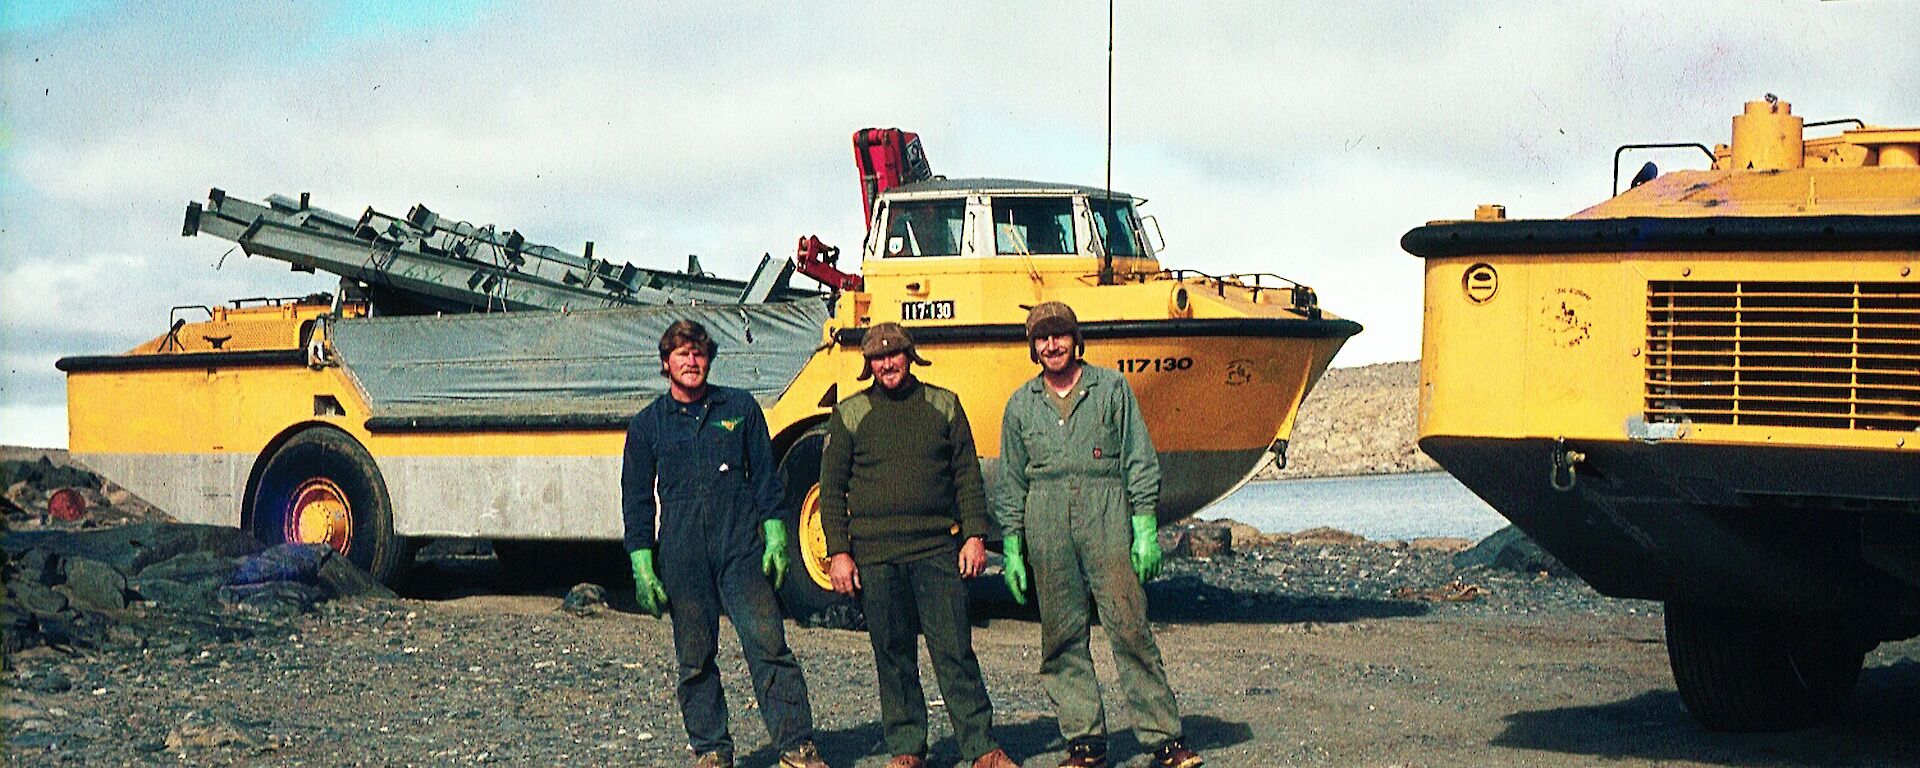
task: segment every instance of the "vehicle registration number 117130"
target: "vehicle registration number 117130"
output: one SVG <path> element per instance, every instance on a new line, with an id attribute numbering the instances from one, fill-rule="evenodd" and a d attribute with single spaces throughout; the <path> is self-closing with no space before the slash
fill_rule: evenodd
<path id="1" fill-rule="evenodd" d="M 1116 367 L 1123 373 L 1187 371 L 1193 367 L 1195 361 L 1190 357 L 1165 357 L 1163 358 L 1124 358 L 1117 361 Z"/>
<path id="2" fill-rule="evenodd" d="M 950 300 L 934 300 L 932 301 L 918 301 L 902 302 L 901 307 L 901 317 L 904 321 L 927 320 L 951 320 L 955 318 L 954 302 Z"/>

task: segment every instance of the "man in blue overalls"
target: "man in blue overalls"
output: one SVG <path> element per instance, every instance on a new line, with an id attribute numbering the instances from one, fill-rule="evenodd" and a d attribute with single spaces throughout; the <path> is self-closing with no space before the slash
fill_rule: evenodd
<path id="1" fill-rule="evenodd" d="M 625 546 L 630 554 L 640 609 L 657 618 L 669 605 L 679 670 L 678 699 L 697 768 L 731 768 L 734 759 L 726 705 L 716 664 L 718 620 L 723 608 L 736 628 L 765 726 L 780 753 L 780 768 L 827 768 L 813 744 L 810 704 L 802 672 L 785 640 L 782 614 L 773 592 L 788 571 L 787 534 L 780 509 L 783 495 L 762 410 L 749 392 L 706 382 L 716 345 L 701 324 L 683 319 L 666 329 L 658 348 L 670 389 L 630 419 L 626 438 L 621 479 Z"/>

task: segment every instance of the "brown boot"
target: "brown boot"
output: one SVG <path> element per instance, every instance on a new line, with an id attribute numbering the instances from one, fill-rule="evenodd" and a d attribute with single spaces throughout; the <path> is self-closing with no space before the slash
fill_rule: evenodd
<path id="1" fill-rule="evenodd" d="M 1098 742 L 1080 742 L 1069 744 L 1067 755 L 1059 764 L 1059 768 L 1107 768 L 1106 747 L 1104 743 Z"/>
<path id="2" fill-rule="evenodd" d="M 715 751 L 697 756 L 692 768 L 735 768 L 732 753 Z"/>
<path id="3" fill-rule="evenodd" d="M 921 757 L 916 755 L 903 754 L 894 756 L 887 764 L 885 768 L 926 768 L 925 760 Z"/>
<path id="4" fill-rule="evenodd" d="M 1186 747 L 1182 739 L 1175 738 L 1154 751 L 1153 764 L 1157 768 L 1199 768 L 1204 765 L 1204 761 L 1199 754 Z"/>
<path id="5" fill-rule="evenodd" d="M 997 748 L 976 759 L 972 764 L 972 768 L 1021 768 L 1018 764 L 1011 760 L 1002 748 Z"/>
<path id="6" fill-rule="evenodd" d="M 829 768 L 828 764 L 821 759 L 817 749 L 811 741 L 803 743 L 794 749 L 781 754 L 778 762 L 779 768 Z"/>

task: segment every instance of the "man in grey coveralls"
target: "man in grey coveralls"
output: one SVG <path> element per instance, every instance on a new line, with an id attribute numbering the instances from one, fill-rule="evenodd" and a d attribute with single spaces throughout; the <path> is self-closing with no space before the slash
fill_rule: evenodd
<path id="1" fill-rule="evenodd" d="M 1176 701 L 1166 679 L 1161 657 L 1147 620 L 1144 584 L 1158 574 L 1161 562 L 1156 515 L 1160 477 L 1157 455 L 1129 384 L 1118 372 L 1082 362 L 1084 343 L 1074 311 L 1062 302 L 1046 302 L 1032 308 L 1025 325 L 1032 359 L 1043 366 L 1040 374 L 1014 390 L 1003 415 L 1001 465 L 992 501 L 1003 530 L 1005 580 L 1019 602 L 1026 599 L 1029 548 L 1042 625 L 1041 675 L 1069 748 L 1061 768 L 1104 768 L 1107 764 L 1104 713 L 1089 647 L 1089 601 L 1095 606 L 1112 648 L 1121 686 L 1135 714 L 1140 744 L 1153 750 L 1152 764 L 1164 768 L 1197 768 L 1203 759 L 1184 744 Z"/>

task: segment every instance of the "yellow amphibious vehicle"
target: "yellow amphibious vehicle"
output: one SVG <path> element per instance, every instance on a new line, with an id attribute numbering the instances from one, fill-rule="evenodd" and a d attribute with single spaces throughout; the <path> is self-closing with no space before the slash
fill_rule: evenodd
<path id="1" fill-rule="evenodd" d="M 1420 445 L 1429 455 L 1604 594 L 1666 601 L 1667 647 L 1679 693 L 1694 716 L 1715 729 L 1782 729 L 1806 724 L 1834 710 L 1853 688 L 1864 654 L 1879 642 L 1920 635 L 1920 245 L 1920 129 L 1875 127 L 1853 120 L 1807 125 L 1771 95 L 1733 119 L 1732 143 L 1709 149 L 1711 169 L 1660 174 L 1649 164 L 1629 191 L 1562 220 L 1506 220 L 1499 206 L 1483 206 L 1472 221 L 1437 222 L 1406 233 L 1402 246 L 1425 259 L 1425 320 L 1420 401 Z M 1824 126 L 1828 135 L 1806 139 L 1806 128 Z"/>
<path id="2" fill-rule="evenodd" d="M 912 328 L 932 365 L 920 375 L 961 395 L 991 474 L 1002 406 L 1012 389 L 1034 373 L 1021 332 L 1026 307 L 1045 300 L 1065 300 L 1081 314 L 1090 360 L 1125 372 L 1138 394 L 1165 472 L 1160 518 L 1183 518 L 1231 492 L 1287 442 L 1299 403 L 1358 325 L 1321 311 L 1312 290 L 1267 276 L 1212 276 L 1163 269 L 1143 231 L 1134 198 L 1087 187 L 986 179 L 924 177 L 874 190 L 860 278 L 847 277 L 832 294 L 785 287 L 790 269 L 764 268 L 750 283 L 624 267 L 527 243 L 519 234 L 443 221 L 422 207 L 399 219 L 370 211 L 354 220 L 282 197 L 256 205 L 219 192 L 189 209 L 186 231 L 230 238 L 252 253 L 343 275 L 341 296 L 188 310 L 163 334 L 125 354 L 66 358 L 72 454 L 184 521 L 240 526 L 268 541 L 326 542 L 387 580 L 401 573 L 416 538 L 490 537 L 505 555 L 523 541 L 619 540 L 618 479 L 626 418 L 664 388 L 654 348 L 660 330 L 678 318 L 698 318 L 720 341 L 713 381 L 753 390 L 767 410 L 807 577 L 789 579 L 783 597 L 795 618 L 815 620 L 846 608 L 828 589 L 815 486 L 824 420 L 835 403 L 861 389 L 859 341 L 871 323 L 897 320 Z M 505 311 L 453 314 L 465 289 L 479 308 Z"/>

